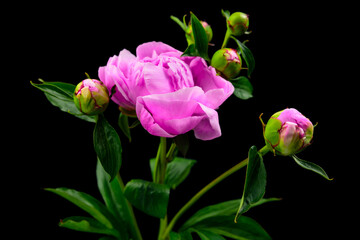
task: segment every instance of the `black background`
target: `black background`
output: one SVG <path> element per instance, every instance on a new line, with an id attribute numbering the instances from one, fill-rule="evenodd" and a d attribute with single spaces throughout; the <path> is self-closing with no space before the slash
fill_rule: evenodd
<path id="1" fill-rule="evenodd" d="M 208 49 L 211 54 L 220 47 L 226 30 L 225 22 L 220 10 L 241 11 L 250 15 L 250 26 L 251 34 L 240 38 L 250 40 L 247 44 L 254 54 L 256 65 L 251 81 L 254 87 L 254 98 L 243 102 L 232 95 L 218 110 L 222 134 L 220 138 L 206 142 L 196 139 L 190 134 L 191 145 L 187 157 L 198 160 L 187 180 L 171 193 L 169 212 L 170 217 L 195 193 L 214 178 L 246 157 L 250 146 L 255 145 L 259 148 L 263 146 L 262 129 L 258 116 L 263 112 L 265 121 L 275 112 L 293 106 L 318 125 L 315 129 L 314 142 L 307 150 L 299 154 L 300 158 L 315 162 L 324 168 L 333 181 L 327 181 L 318 175 L 300 168 L 289 158 L 266 155 L 265 162 L 268 175 L 265 197 L 281 197 L 283 201 L 265 204 L 251 210 L 246 214 L 258 221 L 274 239 L 335 239 L 340 233 L 346 240 L 352 229 L 349 225 L 352 221 L 349 217 L 355 215 L 356 194 L 345 187 L 356 189 L 356 178 L 348 172 L 355 169 L 356 154 L 351 158 L 343 155 L 354 152 L 343 134 L 355 126 L 356 116 L 343 117 L 344 106 L 349 106 L 350 102 L 340 102 L 346 94 L 345 88 L 350 88 L 344 73 L 346 69 L 344 50 L 345 45 L 343 32 L 346 24 L 337 5 L 315 5 L 303 2 L 289 4 L 249 2 L 207 4 L 168 2 L 164 4 L 156 2 L 95 2 L 87 4 L 55 2 L 45 4 L 35 3 L 12 7 L 13 13 L 9 18 L 12 23 L 5 26 L 7 43 L 4 47 L 11 51 L 8 61 L 10 66 L 4 70 L 21 84 L 21 98 L 16 90 L 6 99 L 18 100 L 4 119 L 12 127 L 4 149 L 4 162 L 3 173 L 4 198 L 8 201 L 2 206 L 10 211 L 7 222 L 15 238 L 25 233 L 38 239 L 99 239 L 96 235 L 72 231 L 57 227 L 59 220 L 69 216 L 84 215 L 83 211 L 59 197 L 42 189 L 48 187 L 67 187 L 88 193 L 100 199 L 95 178 L 96 157 L 92 144 L 93 124 L 82 121 L 53 107 L 41 92 L 30 86 L 30 81 L 37 82 L 38 77 L 48 81 L 62 81 L 75 84 L 86 78 L 84 72 L 96 79 L 98 67 L 106 65 L 108 58 L 119 53 L 124 47 L 133 53 L 139 44 L 149 41 L 161 41 L 183 51 L 187 45 L 183 32 L 169 17 L 173 15 L 181 18 L 192 10 L 200 20 L 206 20 L 213 28 L 215 46 Z M 158 138 L 150 135 L 139 126 L 132 131 L 134 141 L 130 144 L 122 134 L 123 158 L 121 174 L 125 182 L 133 178 L 150 179 L 148 160 L 156 155 Z M 244 177 L 244 170 L 227 179 L 209 192 L 188 211 L 182 221 L 203 206 L 241 197 Z M 135 211 L 145 239 L 155 239 L 158 229 L 158 220 Z M 105 114 L 114 127 L 119 113 L 112 103 Z"/>

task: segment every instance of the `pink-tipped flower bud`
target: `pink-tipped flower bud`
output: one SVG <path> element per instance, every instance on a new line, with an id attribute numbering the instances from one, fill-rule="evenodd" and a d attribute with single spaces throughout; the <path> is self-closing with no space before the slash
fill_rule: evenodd
<path id="1" fill-rule="evenodd" d="M 76 86 L 74 94 L 74 102 L 77 108 L 83 113 L 87 115 L 96 115 L 100 113 L 104 112 L 108 105 L 109 101 L 109 94 L 107 89 L 101 81 L 93 79 L 86 79 L 81 82 Z"/>
<path id="2" fill-rule="evenodd" d="M 243 35 L 247 30 L 249 26 L 249 17 L 247 14 L 240 12 L 236 12 L 232 14 L 231 14 L 227 21 L 228 25 L 228 29 L 231 31 L 232 35 L 237 36 Z"/>
<path id="3" fill-rule="evenodd" d="M 271 150 L 276 154 L 284 156 L 289 156 L 297 153 L 309 146 L 313 137 L 313 133 L 314 127 L 310 120 L 304 116 L 298 111 L 296 109 L 290 108 L 276 113 L 270 118 L 265 127 L 264 136 L 267 147 Z"/>
<path id="4" fill-rule="evenodd" d="M 219 72 L 227 79 L 230 79 L 236 77 L 240 72 L 242 64 L 241 59 L 239 55 L 235 49 L 229 48 L 223 48 L 215 52 L 211 60 L 211 66 L 213 67 Z"/>

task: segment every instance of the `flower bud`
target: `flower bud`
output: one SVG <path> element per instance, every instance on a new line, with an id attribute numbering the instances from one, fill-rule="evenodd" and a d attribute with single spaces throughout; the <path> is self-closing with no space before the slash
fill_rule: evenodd
<path id="1" fill-rule="evenodd" d="M 74 94 L 74 102 L 77 108 L 83 113 L 87 115 L 95 115 L 103 112 L 107 108 L 109 101 L 109 94 L 107 89 L 101 81 L 93 79 L 86 79 L 81 82 L 76 86 Z"/>
<path id="2" fill-rule="evenodd" d="M 295 109 L 291 108 L 276 113 L 270 118 L 265 127 L 264 134 L 265 141 L 268 148 L 278 155 L 287 156 L 295 154 L 299 152 L 308 146 L 309 146 L 313 137 L 313 132 L 314 128 L 313 125 L 309 119 L 305 117 L 299 112 Z"/>
<path id="3" fill-rule="evenodd" d="M 191 20 L 186 31 L 186 38 L 188 42 L 188 45 L 194 44 L 195 43 L 192 29 Z M 212 40 L 213 34 L 211 26 L 206 22 L 204 21 L 200 21 L 205 30 L 207 37 L 209 43 Z"/>
<path id="4" fill-rule="evenodd" d="M 247 30 L 249 26 L 249 17 L 247 14 L 240 12 L 236 12 L 232 14 L 231 14 L 227 21 L 228 25 L 228 28 L 234 36 L 239 36 L 245 33 Z"/>
<path id="5" fill-rule="evenodd" d="M 225 77 L 225 78 L 230 79 L 236 77 L 239 73 L 241 69 L 242 64 L 241 59 L 236 50 L 235 49 L 227 48 L 223 48 L 215 52 L 211 60 L 211 66 L 213 67 Z"/>

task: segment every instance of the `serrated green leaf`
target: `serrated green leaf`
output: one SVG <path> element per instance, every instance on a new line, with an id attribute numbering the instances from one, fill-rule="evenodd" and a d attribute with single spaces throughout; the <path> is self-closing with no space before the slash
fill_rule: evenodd
<path id="1" fill-rule="evenodd" d="M 261 200 L 265 193 L 266 179 L 266 172 L 262 156 L 258 152 L 256 147 L 252 146 L 249 151 L 248 160 L 245 183 L 243 194 L 238 211 L 235 218 L 235 222 L 239 215 L 244 213 L 250 209 L 251 205 L 256 203 Z"/>
<path id="2" fill-rule="evenodd" d="M 120 139 L 116 131 L 108 122 L 104 116 L 100 114 L 93 133 L 93 138 L 94 148 L 101 163 L 104 169 L 110 176 L 110 181 L 112 181 L 118 173 L 120 169 L 122 160 L 122 148 Z"/>
<path id="3" fill-rule="evenodd" d="M 233 83 L 234 88 L 234 92 L 233 94 L 237 97 L 241 99 L 246 100 L 253 97 L 252 92 L 253 94 L 253 88 L 250 82 L 246 77 L 242 76 L 239 77 L 231 80 L 232 85 Z"/>
<path id="4" fill-rule="evenodd" d="M 117 237 L 117 238 L 120 237 L 118 232 L 114 229 L 110 229 L 106 227 L 102 224 L 96 220 L 88 217 L 74 216 L 75 217 L 70 217 L 66 218 L 61 221 L 60 220 L 59 226 L 78 231 L 86 232 L 103 234 L 110 235 Z"/>
<path id="5" fill-rule="evenodd" d="M 331 179 L 330 179 L 325 171 L 318 165 L 314 163 L 307 161 L 303 160 L 299 158 L 295 155 L 292 155 L 293 158 L 297 164 L 303 168 L 314 172 L 322 176 L 328 180 L 333 180 Z"/>
<path id="6" fill-rule="evenodd" d="M 168 186 L 147 181 L 139 179 L 134 179 L 129 182 L 125 185 L 124 195 L 133 206 L 151 216 L 159 218 L 164 218 L 167 212 L 167 208 L 169 199 L 170 189 Z"/>
<path id="7" fill-rule="evenodd" d="M 164 184 L 165 184 L 171 188 L 175 189 L 178 186 L 184 181 L 189 174 L 192 167 L 196 162 L 196 160 L 188 159 L 179 157 L 175 157 L 171 162 L 167 164 L 167 166 Z M 153 177 L 155 173 L 155 163 L 156 159 L 154 159 L 156 158 L 150 159 L 150 166 L 152 174 Z"/>
<path id="8" fill-rule="evenodd" d="M 73 98 L 73 94 L 76 86 L 71 84 L 60 82 L 46 82 L 40 79 L 39 80 L 43 83 L 39 84 L 32 83 L 31 81 L 31 85 L 35 87 L 44 92 L 46 97 L 51 104 L 59 108 L 60 110 L 73 115 L 81 119 L 85 120 L 89 122 L 96 122 L 96 116 L 91 116 L 85 115 L 78 110 L 74 103 Z"/>

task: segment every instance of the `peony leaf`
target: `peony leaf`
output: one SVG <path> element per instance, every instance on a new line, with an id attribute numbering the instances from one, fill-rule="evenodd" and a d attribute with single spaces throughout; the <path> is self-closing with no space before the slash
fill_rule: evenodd
<path id="1" fill-rule="evenodd" d="M 230 11 L 226 10 L 221 9 L 223 10 L 221 10 L 222 15 L 226 18 L 227 21 L 228 19 L 229 18 L 231 14 L 230 15 Z"/>
<path id="2" fill-rule="evenodd" d="M 57 107 L 62 111 L 69 113 L 81 119 L 85 120 L 89 122 L 96 122 L 96 116 L 91 116 L 85 115 L 78 110 L 74 103 L 73 98 L 73 94 L 76 86 L 68 83 L 58 82 L 46 82 L 40 79 L 41 84 L 37 84 L 30 82 L 32 86 L 33 86 L 44 92 L 46 97 L 51 104 Z"/>
<path id="3" fill-rule="evenodd" d="M 251 75 L 255 67 L 255 60 L 253 55 L 249 48 L 245 46 L 245 44 L 241 42 L 234 37 L 232 37 L 236 42 L 239 48 L 240 54 L 240 55 L 245 61 L 248 68 L 247 74 L 248 72 L 248 78 Z"/>
<path id="4" fill-rule="evenodd" d="M 174 16 L 170 16 L 170 18 L 180 26 L 183 30 L 184 31 L 186 32 L 187 31 L 187 27 L 186 24 L 181 21 L 180 22 L 180 18 L 179 20 L 178 18 Z"/>
<path id="5" fill-rule="evenodd" d="M 78 231 L 94 233 L 104 234 L 113 236 L 119 238 L 119 234 L 115 229 L 111 229 L 107 228 L 102 224 L 93 218 L 85 217 L 73 216 L 75 217 L 69 217 L 64 219 L 60 221 L 59 226 Z"/>
<path id="6" fill-rule="evenodd" d="M 253 94 L 253 88 L 249 80 L 244 76 L 240 76 L 240 77 L 231 80 L 231 82 L 233 85 L 235 89 L 233 94 L 237 97 L 241 99 L 246 100 L 253 97 L 252 92 Z"/>
<path id="7" fill-rule="evenodd" d="M 129 182 L 125 185 L 124 195 L 133 206 L 151 216 L 159 218 L 163 218 L 166 216 L 168 203 L 169 199 L 170 189 L 168 186 L 147 181 L 139 179 L 134 179 Z"/>
<path id="8" fill-rule="evenodd" d="M 116 226 L 117 222 L 115 220 L 112 215 L 102 203 L 93 197 L 88 194 L 71 189 L 65 188 L 46 188 L 45 190 L 52 192 L 66 199 L 74 204 L 88 213 L 107 228 L 112 230 Z"/>
<path id="9" fill-rule="evenodd" d="M 179 157 L 175 157 L 171 162 L 167 164 L 167 166 L 164 185 L 165 184 L 171 188 L 174 189 L 182 183 L 186 178 L 189 174 L 192 167 L 196 162 L 196 160 L 188 159 Z M 150 166 L 152 174 L 153 177 L 155 173 L 155 163 L 156 159 L 154 159 L 156 158 L 150 159 Z"/>
<path id="10" fill-rule="evenodd" d="M 293 158 L 297 164 L 303 168 L 314 172 L 322 176 L 328 180 L 332 180 L 334 179 L 330 179 L 327 174 L 321 167 L 314 163 L 307 161 L 303 160 L 299 158 L 295 155 L 292 155 Z"/>
<path id="11" fill-rule="evenodd" d="M 220 235 L 217 234 L 210 231 L 201 229 L 202 230 L 193 229 L 193 231 L 197 233 L 201 240 L 226 240 L 225 238 Z"/>
<path id="12" fill-rule="evenodd" d="M 110 176 L 110 181 L 112 181 L 119 172 L 122 160 L 122 148 L 120 139 L 116 131 L 108 122 L 104 116 L 100 114 L 93 133 L 93 138 L 94 148 L 101 163 L 104 169 Z"/>
<path id="13" fill-rule="evenodd" d="M 129 140 L 130 143 L 132 139 L 131 140 L 130 126 L 129 128 L 128 116 L 124 114 L 121 111 L 118 119 L 118 124 L 120 128 L 124 134 Z"/>
<path id="14" fill-rule="evenodd" d="M 191 12 L 191 24 L 195 43 L 188 46 L 188 47 L 184 52 L 182 56 L 199 56 L 203 58 L 207 61 L 211 61 L 208 55 L 208 39 L 204 28 L 198 18 Z"/>
<path id="15" fill-rule="evenodd" d="M 199 232 L 203 233 L 205 232 L 210 234 L 204 235 L 214 237 L 214 240 L 223 239 L 219 236 L 226 237 L 233 239 L 250 240 L 270 240 L 271 238 L 268 234 L 256 221 L 251 218 L 243 216 L 240 216 L 236 224 L 233 220 L 233 216 L 214 216 L 216 217 L 209 218 L 203 221 L 199 222 L 195 225 L 190 228 L 185 230 L 186 231 L 194 232 L 199 233 Z M 205 237 L 201 239 L 206 239 Z"/>
<path id="16" fill-rule="evenodd" d="M 223 217 L 233 217 L 236 213 L 236 209 L 237 211 L 241 199 L 234 199 L 236 200 L 232 200 L 208 206 L 203 208 L 199 210 L 192 216 L 186 221 L 180 229 L 182 231 L 192 228 L 196 228 L 196 226 L 199 226 L 205 224 L 206 222 L 213 221 L 210 219 L 213 219 Z M 275 198 L 271 198 L 265 199 L 263 198 L 255 204 L 251 206 L 253 207 L 269 202 L 274 201 L 278 201 L 281 199 Z"/>
<path id="17" fill-rule="evenodd" d="M 265 193 L 266 179 L 266 172 L 262 156 L 258 152 L 256 147 L 252 146 L 249 151 L 248 163 L 247 167 L 245 183 L 243 194 L 238 211 L 236 215 L 235 222 L 239 215 L 244 213 L 250 209 L 252 205 L 256 203 L 261 200 Z"/>
<path id="18" fill-rule="evenodd" d="M 232 200 L 220 203 L 213 205 L 207 206 L 199 210 L 192 216 L 186 221 L 180 229 L 182 231 L 193 227 L 207 221 L 207 220 L 215 217 L 224 216 L 234 216 L 239 205 L 240 199 L 235 199 L 237 200 Z"/>

